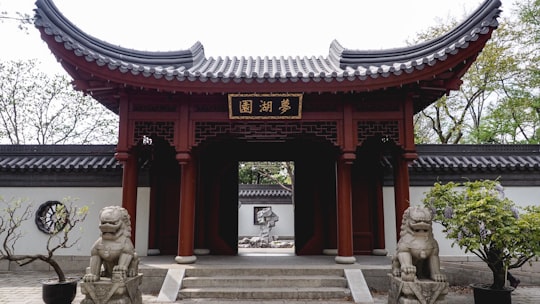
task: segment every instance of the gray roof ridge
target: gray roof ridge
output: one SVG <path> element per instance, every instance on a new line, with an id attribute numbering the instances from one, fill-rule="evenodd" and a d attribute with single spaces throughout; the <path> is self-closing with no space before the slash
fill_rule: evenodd
<path id="1" fill-rule="evenodd" d="M 36 144 L 21 144 L 17 145 L 0 145 L 0 157 L 8 155 L 14 155 L 18 156 L 23 155 L 68 155 L 73 154 L 80 155 L 87 154 L 96 155 L 94 154 L 112 155 L 116 150 L 116 145 L 100 144 L 93 145 L 77 144 L 67 144 L 63 145 L 55 144 L 46 145 Z"/>
<path id="2" fill-rule="evenodd" d="M 513 170 L 516 166 L 536 170 L 540 170 L 540 145 L 536 144 L 493 144 L 487 145 L 465 144 L 446 145 L 442 144 L 418 144 L 417 148 L 418 158 L 410 166 L 412 170 L 445 170 L 449 168 L 462 168 L 466 170 L 472 170 L 476 168 L 485 168 L 496 165 L 506 170 Z M 60 160 L 69 162 L 69 169 L 78 168 L 85 162 L 91 163 L 94 170 L 115 168 L 121 170 L 121 166 L 114 157 L 116 145 L 0 145 L 0 170 L 23 170 L 37 166 L 45 170 L 54 170 L 65 166 L 54 162 Z M 385 158 L 381 159 L 383 167 L 391 166 L 390 162 Z M 242 189 L 249 191 L 250 185 L 241 185 Z M 265 188 L 274 188 L 278 192 L 282 191 L 274 186 L 268 186 Z"/>
<path id="3" fill-rule="evenodd" d="M 532 155 L 536 154 L 540 155 L 540 144 L 417 144 L 416 149 L 418 154 L 427 155 L 455 155 L 459 156 L 468 155 L 481 155 L 483 154 L 492 155 L 495 150 L 497 155 L 519 155 L 523 154 Z"/>

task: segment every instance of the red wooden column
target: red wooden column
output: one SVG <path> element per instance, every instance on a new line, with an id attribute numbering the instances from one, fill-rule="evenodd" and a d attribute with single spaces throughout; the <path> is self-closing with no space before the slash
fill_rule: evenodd
<path id="1" fill-rule="evenodd" d="M 338 238 L 337 243 L 338 254 L 335 258 L 336 263 L 343 264 L 353 264 L 356 260 L 353 254 L 353 236 L 352 213 L 351 167 L 356 157 L 355 150 L 356 148 L 355 143 L 356 125 L 353 121 L 353 114 L 354 110 L 350 101 L 343 104 L 343 119 L 342 132 L 343 140 L 342 153 L 337 162 L 336 174 L 337 178 L 336 192 L 337 196 L 337 234 Z"/>
<path id="2" fill-rule="evenodd" d="M 414 114 L 413 107 L 413 94 L 408 94 L 405 99 L 403 111 L 403 125 L 401 129 L 403 141 L 403 152 L 395 157 L 394 172 L 395 213 L 396 223 L 396 239 L 399 240 L 400 236 L 402 217 L 404 212 L 410 205 L 410 194 L 409 190 L 410 184 L 408 164 L 417 158 L 414 141 L 414 133 L 413 118 Z"/>
<path id="3" fill-rule="evenodd" d="M 138 173 L 137 156 L 131 153 L 123 152 L 118 152 L 115 156 L 123 165 L 122 192 L 122 207 L 125 208 L 130 216 L 131 224 L 131 238 L 133 243 L 135 244 L 136 223 L 137 211 L 137 189 Z"/>
<path id="4" fill-rule="evenodd" d="M 187 264 L 194 263 L 197 259 L 194 253 L 194 237 L 195 215 L 196 174 L 194 161 L 190 156 L 183 153 L 177 153 L 177 159 L 181 165 L 180 206 L 180 212 L 178 242 L 178 255 L 175 259 L 176 262 L 182 264 Z"/>
<path id="5" fill-rule="evenodd" d="M 131 241 L 135 244 L 137 208 L 138 166 L 137 155 L 130 151 L 130 135 L 132 131 L 129 126 L 129 96 L 123 92 L 120 92 L 119 113 L 119 135 L 115 158 L 123 164 L 122 191 L 122 207 L 125 208 L 130 216 L 131 224 Z"/>
<path id="6" fill-rule="evenodd" d="M 196 164 L 190 153 L 190 144 L 189 139 L 191 134 L 190 121 L 190 109 L 189 102 L 184 102 L 180 104 L 177 121 L 175 125 L 174 140 L 176 147 L 176 159 L 179 163 L 181 168 L 179 224 L 178 231 L 178 244 L 177 255 L 175 259 L 176 263 L 185 264 L 195 263 L 197 258 L 194 254 L 195 214 L 196 184 Z"/>
<path id="7" fill-rule="evenodd" d="M 396 232 L 396 237 L 399 241 L 400 236 L 402 217 L 404 212 L 409 206 L 409 182 L 408 161 L 404 157 L 400 155 L 397 159 L 394 165 L 394 183 L 395 205 Z"/>
<path id="8" fill-rule="evenodd" d="M 351 179 L 351 162 L 344 157 L 341 157 L 337 163 L 337 212 L 338 234 L 338 254 L 335 259 L 336 263 L 345 264 L 353 264 L 356 260 L 353 254 L 353 237 L 352 214 L 352 202 Z"/>

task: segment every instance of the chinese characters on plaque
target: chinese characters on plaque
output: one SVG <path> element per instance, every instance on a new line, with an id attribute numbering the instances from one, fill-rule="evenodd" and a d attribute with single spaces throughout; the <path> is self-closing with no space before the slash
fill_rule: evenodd
<path id="1" fill-rule="evenodd" d="M 232 119 L 301 119 L 302 103 L 302 94 L 228 94 L 229 110 L 229 118 Z"/>

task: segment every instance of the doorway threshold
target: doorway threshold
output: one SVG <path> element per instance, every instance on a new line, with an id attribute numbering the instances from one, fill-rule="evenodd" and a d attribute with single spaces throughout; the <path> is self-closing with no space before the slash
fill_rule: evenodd
<path id="1" fill-rule="evenodd" d="M 241 256 L 295 256 L 295 249 L 294 247 L 292 248 L 238 248 L 238 255 Z"/>

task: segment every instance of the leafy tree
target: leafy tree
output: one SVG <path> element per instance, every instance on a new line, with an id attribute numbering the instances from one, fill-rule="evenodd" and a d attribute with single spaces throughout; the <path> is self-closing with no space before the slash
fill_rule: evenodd
<path id="1" fill-rule="evenodd" d="M 482 126 L 478 137 L 481 142 L 510 143 L 522 143 L 535 144 L 540 143 L 540 41 L 540 0 L 528 0 L 517 4 L 514 14 L 517 19 L 509 22 L 509 35 L 513 48 L 513 56 L 517 67 L 513 72 L 512 77 L 503 82 L 499 94 L 499 103 L 493 105 L 490 113 L 486 118 L 486 124 Z"/>
<path id="2" fill-rule="evenodd" d="M 465 142 L 478 143 L 482 142 L 480 135 L 484 119 L 491 104 L 498 101 L 497 95 L 504 85 L 518 73 L 519 69 L 511 43 L 512 39 L 512 32 L 508 30 L 508 24 L 503 22 L 493 34 L 492 37 L 476 60 L 462 79 L 463 83 L 459 90 L 441 98 L 415 116 L 415 127 L 417 131 L 416 139 L 417 143 L 436 142 L 446 144 L 455 144 Z M 416 43 L 428 40 L 441 35 L 458 25 L 455 19 L 436 27 L 430 28 L 418 36 Z"/>
<path id="3" fill-rule="evenodd" d="M 499 27 L 494 33 L 477 59 L 462 79 L 463 83 L 459 91 L 450 93 L 434 103 L 415 116 L 416 143 L 441 143 L 445 144 L 472 143 L 480 144 L 485 143 L 540 143 L 540 0 L 527 0 L 517 3 L 509 17 L 502 19 Z M 425 41 L 443 34 L 457 24 L 454 19 L 419 34 L 415 42 Z"/>
<path id="4" fill-rule="evenodd" d="M 500 25 L 493 35 L 492 39 L 486 46 L 479 57 L 479 60 L 473 65 L 472 70 L 464 76 L 468 85 L 464 86 L 461 90 L 464 96 L 472 96 L 471 100 L 476 99 L 470 112 L 472 124 L 470 131 L 466 140 L 472 143 L 481 143 L 490 142 L 492 139 L 482 137 L 482 126 L 484 122 L 488 123 L 489 112 L 493 109 L 504 104 L 503 95 L 506 87 L 517 80 L 522 72 L 519 66 L 519 59 L 520 55 L 513 46 L 514 34 L 512 22 L 506 21 Z"/>
<path id="5" fill-rule="evenodd" d="M 118 117 L 106 109 L 90 97 L 73 90 L 66 76 L 59 75 L 51 76 L 39 71 L 36 67 L 36 60 L 28 60 L 26 61 L 18 61 L 0 62 L 0 142 L 12 144 L 83 144 L 116 143 L 117 137 Z"/>
<path id="6" fill-rule="evenodd" d="M 434 221 L 440 223 L 448 238 L 453 240 L 453 245 L 457 245 L 466 252 L 473 253 L 486 263 L 493 275 L 492 289 L 503 289 L 506 281 L 506 274 L 508 270 L 522 267 L 525 263 L 534 258 L 540 253 L 540 206 L 532 206 L 518 208 L 513 201 L 505 197 L 504 189 L 498 180 L 477 180 L 458 183 L 452 182 L 444 184 L 438 182 L 427 192 L 423 200 L 424 206 L 431 209 L 434 214 Z"/>
<path id="7" fill-rule="evenodd" d="M 538 96 L 534 96 L 527 82 L 514 84 L 512 87 L 506 88 L 504 92 L 506 96 L 491 110 L 489 115 L 485 118 L 485 123 L 481 126 L 477 135 L 480 142 L 487 143 L 514 144 L 518 143 L 527 144 L 535 144 L 540 143 L 540 101 Z"/>
<path id="8" fill-rule="evenodd" d="M 534 43 L 540 43 L 540 0 L 524 0 L 516 3 L 517 7 L 517 13 L 519 17 L 520 21 L 522 21 L 524 25 L 526 25 L 530 31 L 526 33 L 526 37 Z"/>
<path id="9" fill-rule="evenodd" d="M 290 191 L 292 194 L 292 202 L 294 206 L 294 162 L 290 161 L 275 162 L 270 161 L 266 162 L 240 162 L 239 167 L 239 184 L 275 184 L 279 185 L 284 189 Z"/>
<path id="10" fill-rule="evenodd" d="M 292 190 L 289 185 L 292 185 L 294 180 L 294 163 L 286 161 L 280 162 L 241 162 L 239 166 L 239 184 L 278 184 L 288 190 Z"/>
<path id="11" fill-rule="evenodd" d="M 520 63 L 520 73 L 516 75 L 515 81 L 504 87 L 503 102 L 493 112 L 490 118 L 490 125 L 486 129 L 495 127 L 504 128 L 500 133 L 491 135 L 495 142 L 534 143 L 540 143 L 540 19 L 540 0 L 529 0 L 517 3 L 515 13 L 518 18 L 513 27 L 515 41 L 519 50 L 515 56 Z"/>

